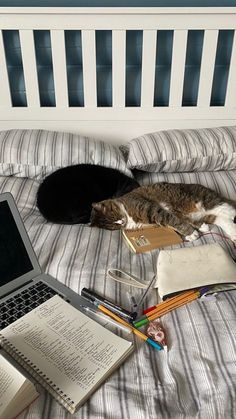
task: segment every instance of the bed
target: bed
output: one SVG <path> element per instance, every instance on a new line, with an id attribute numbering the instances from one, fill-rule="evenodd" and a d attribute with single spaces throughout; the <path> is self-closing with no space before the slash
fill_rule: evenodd
<path id="1" fill-rule="evenodd" d="M 43 270 L 79 293 L 84 286 L 89 287 L 129 309 L 130 305 L 127 292 L 134 292 L 137 298 L 142 292 L 114 281 L 106 275 L 108 267 L 119 268 L 149 281 L 155 271 L 158 250 L 140 255 L 130 252 L 119 231 L 100 230 L 86 225 L 57 225 L 46 222 L 36 207 L 36 197 L 38 186 L 45 176 L 60 167 L 78 163 L 102 164 L 108 167 L 115 167 L 145 184 L 161 181 L 199 183 L 219 191 L 225 196 L 236 199 L 236 126 L 236 71 L 235 8 L 98 8 L 2 8 L 0 15 L 0 69 L 1 73 L 0 120 L 0 192 L 10 191 L 14 197 Z M 136 337 L 132 337 L 135 345 L 134 354 L 96 392 L 74 417 L 79 418 L 120 419 L 141 418 L 232 418 L 236 416 L 236 356 L 235 343 L 236 317 L 235 313 L 236 291 L 218 294 L 217 299 L 196 301 L 163 317 L 162 324 L 167 334 L 168 352 L 156 353 Z M 43 390 L 41 397 L 23 413 L 22 418 L 66 418 L 69 414 Z M 218 242 L 236 259 L 236 246 L 215 227 L 210 233 L 186 246 Z M 162 52 L 163 61 L 158 59 L 159 32 L 171 31 L 172 35 L 166 34 L 166 47 Z M 97 56 L 99 41 L 110 48 L 111 54 L 107 60 Z M 151 306 L 157 302 L 157 292 L 153 289 L 146 298 L 142 306 Z M 126 45 L 137 41 L 134 48 L 137 53 L 133 61 Z M 77 69 L 78 77 L 74 96 L 72 72 Z M 194 80 L 196 90 L 188 92 L 187 84 Z M 171 38 L 171 58 L 165 61 L 169 43 Z M 217 83 L 222 90 L 220 95 L 215 94 Z M 70 61 L 77 53 L 79 58 L 74 64 Z M 80 66 L 83 74 L 82 85 L 79 80 Z M 167 87 L 161 96 L 160 89 L 165 83 Z M 99 40 L 99 36 L 105 36 L 106 44 Z M 197 54 L 190 55 L 190 45 Z M 104 97 L 102 92 L 104 86 L 108 86 Z M 199 48 L 198 36 L 203 37 Z M 74 34 L 75 44 L 70 44 Z M 68 56 L 71 47 L 73 56 Z M 158 73 L 162 82 L 158 83 Z M 224 43 L 227 37 L 227 49 Z"/>

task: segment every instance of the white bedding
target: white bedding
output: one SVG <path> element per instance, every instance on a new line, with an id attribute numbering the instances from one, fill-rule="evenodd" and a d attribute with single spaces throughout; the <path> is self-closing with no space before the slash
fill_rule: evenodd
<path id="1" fill-rule="evenodd" d="M 236 291 L 219 294 L 216 300 L 196 301 L 162 317 L 162 324 L 167 334 L 168 352 L 158 352 L 136 337 L 131 337 L 135 343 L 135 352 L 101 387 L 79 411 L 74 417 L 84 419 L 131 419 L 188 418 L 236 418 L 236 352 L 235 348 L 236 336 Z M 126 292 L 132 289 L 107 278 L 106 272 L 109 267 L 121 268 L 147 280 L 153 277 L 158 251 L 140 255 L 136 255 L 130 252 L 117 230 L 113 232 L 95 229 L 82 225 L 67 226 L 55 225 L 46 222 L 36 208 L 36 194 L 39 183 L 35 180 L 11 176 L 12 177 L 0 177 L 0 192 L 10 191 L 14 196 L 42 269 L 78 292 L 85 286 L 93 289 L 129 309 L 129 303 Z M 169 174 L 143 174 L 138 176 L 139 181 L 144 184 L 159 180 L 180 181 L 200 183 L 220 191 L 226 196 L 236 199 L 236 171 L 225 172 Z M 20 416 L 20 418 L 47 419 L 68 418 L 68 413 L 43 390 L 41 397 Z M 221 243 L 236 259 L 236 249 L 232 242 L 217 235 L 210 234 L 196 241 L 192 245 L 215 241 Z M 145 300 L 144 307 L 157 303 L 157 294 L 153 289 Z M 135 290 L 135 296 L 141 295 L 142 290 Z M 222 234 L 219 229 L 215 228 L 211 231 Z"/>

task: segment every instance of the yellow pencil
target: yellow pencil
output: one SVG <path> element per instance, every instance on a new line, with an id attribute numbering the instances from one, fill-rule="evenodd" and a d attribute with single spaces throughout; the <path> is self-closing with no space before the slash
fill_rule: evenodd
<path id="1" fill-rule="evenodd" d="M 125 321 L 105 307 L 101 305 L 97 305 L 98 309 L 104 313 L 108 315 L 120 323 L 124 325 L 130 329 L 134 334 L 138 336 L 142 339 L 148 343 L 152 346 L 159 350 L 163 350 L 163 346 L 159 343 L 153 340 L 147 336 Z"/>

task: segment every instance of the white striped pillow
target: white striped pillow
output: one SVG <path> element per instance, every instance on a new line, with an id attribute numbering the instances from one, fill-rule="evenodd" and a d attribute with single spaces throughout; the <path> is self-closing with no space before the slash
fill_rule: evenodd
<path id="1" fill-rule="evenodd" d="M 130 169 L 137 169 L 149 172 L 174 172 L 231 170 L 236 168 L 236 125 L 229 127 L 225 127 L 201 129 L 167 130 L 144 135 L 130 141 L 126 150 L 127 154 L 127 164 Z"/>
<path id="2" fill-rule="evenodd" d="M 9 130 L 0 132 L 0 175 L 10 176 L 27 177 L 37 179 L 41 179 L 57 169 L 65 166 L 83 163 L 94 164 L 115 168 L 132 177 L 132 174 L 127 167 L 125 160 L 119 148 L 109 144 L 76 134 L 41 130 Z"/>

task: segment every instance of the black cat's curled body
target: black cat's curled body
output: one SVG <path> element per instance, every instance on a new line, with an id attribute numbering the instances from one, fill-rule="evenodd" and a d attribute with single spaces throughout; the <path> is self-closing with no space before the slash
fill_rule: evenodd
<path id="1" fill-rule="evenodd" d="M 90 164 L 79 164 L 59 169 L 46 177 L 40 185 L 37 194 L 37 206 L 43 216 L 50 222 L 62 224 L 68 224 L 89 223 L 93 202 L 97 202 L 105 199 L 119 197 L 139 186 L 138 182 L 116 169 Z"/>

